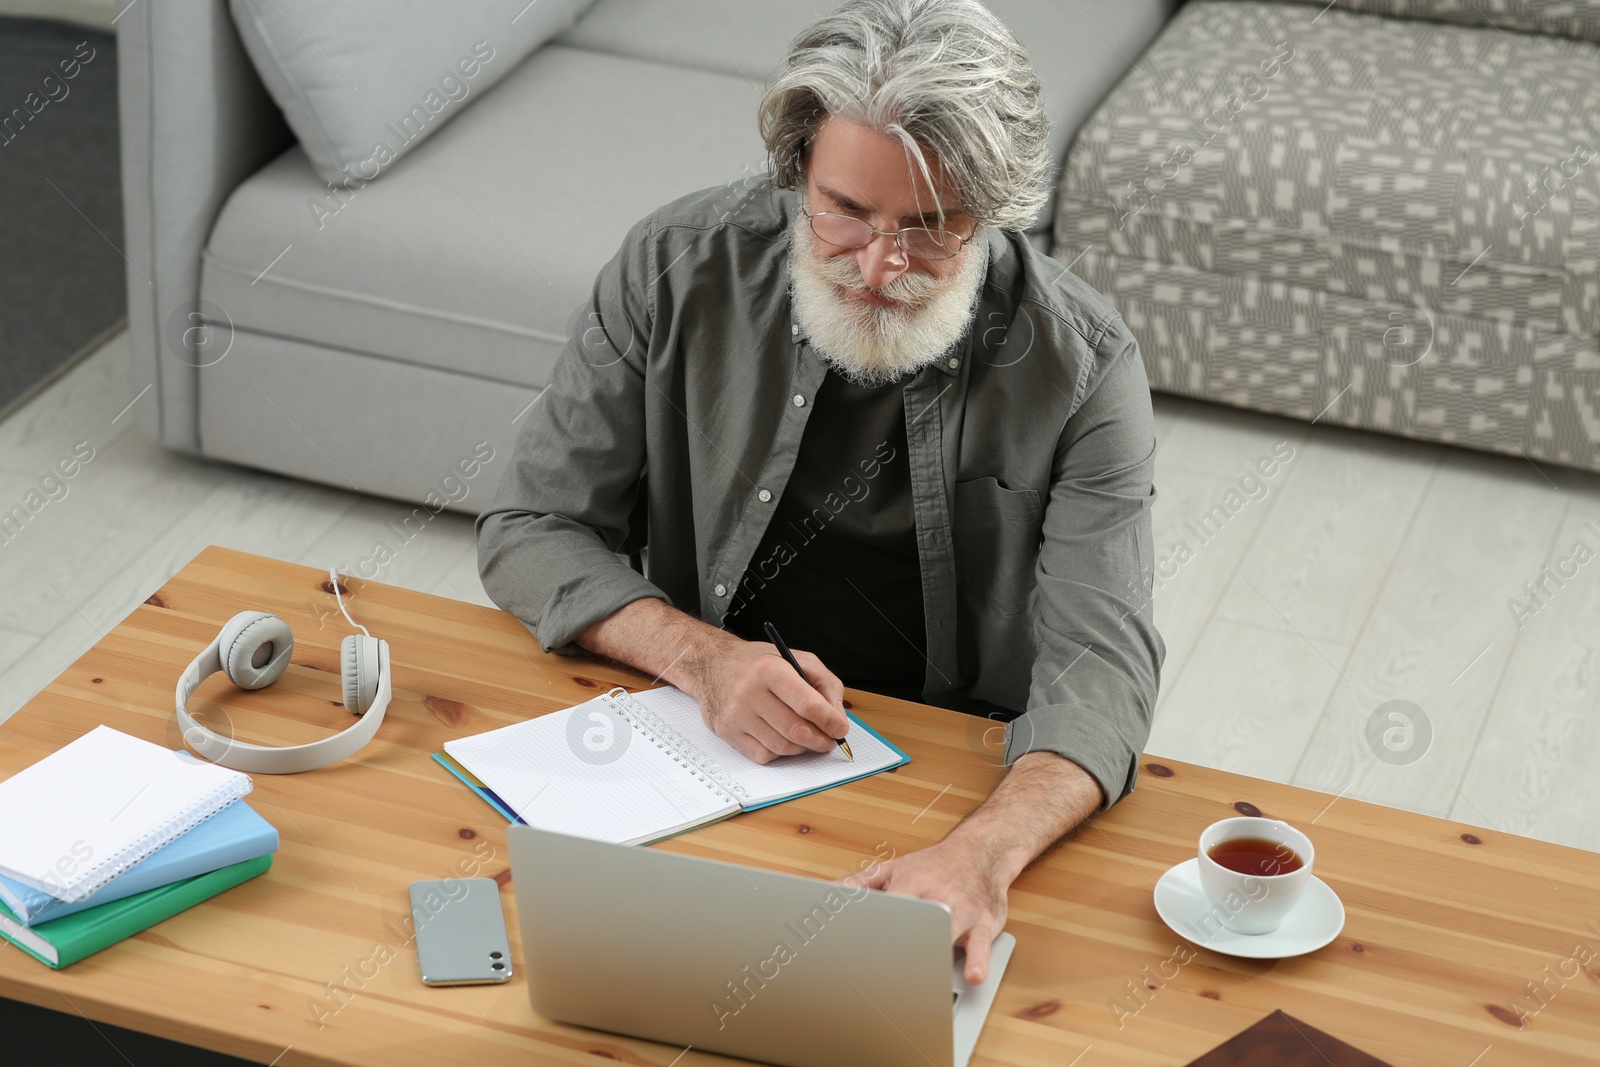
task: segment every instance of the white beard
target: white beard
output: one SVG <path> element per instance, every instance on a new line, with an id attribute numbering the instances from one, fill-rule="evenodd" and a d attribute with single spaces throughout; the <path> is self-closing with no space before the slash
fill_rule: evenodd
<path id="1" fill-rule="evenodd" d="M 813 254 L 815 239 L 805 215 L 797 213 L 793 227 L 789 265 L 793 310 L 810 343 L 836 371 L 855 384 L 869 388 L 886 384 L 941 360 L 965 334 L 975 314 L 987 262 L 986 245 L 978 239 L 961 254 L 967 258 L 956 273 L 940 280 L 910 270 L 875 292 L 902 303 L 901 307 L 876 306 L 853 295 L 867 289 L 854 257 L 843 254 L 820 259 Z"/>

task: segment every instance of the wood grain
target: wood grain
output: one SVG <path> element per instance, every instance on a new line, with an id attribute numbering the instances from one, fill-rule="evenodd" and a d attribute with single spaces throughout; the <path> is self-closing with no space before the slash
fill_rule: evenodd
<path id="1" fill-rule="evenodd" d="M 1316 426 L 1290 465 L 1299 467 L 1281 488 L 1281 497 L 1252 546 L 1251 553 L 1218 604 L 1216 616 L 1299 634 L 1318 643 L 1353 643 L 1360 634 L 1393 559 L 1402 544 L 1444 446 L 1403 440 L 1325 424 Z"/>
<path id="2" fill-rule="evenodd" d="M 1398 1065 L 1591 1064 L 1600 1045 L 1600 965 L 1591 960 L 1558 986 L 1578 946 L 1600 947 L 1600 859 L 1589 853 L 1304 790 L 1171 761 L 1146 759 L 1137 791 L 1023 875 L 1012 891 L 1009 927 L 1019 942 L 974 1063 L 1182 1065 L 1277 1007 Z M 251 804 L 280 830 L 283 846 L 270 872 L 58 974 L 13 951 L 0 952 L 0 995 L 288 1067 L 297 1064 L 591 1064 L 595 1055 L 633 1064 L 709 1064 L 720 1058 L 547 1022 L 531 1013 L 522 977 L 504 986 L 433 990 L 420 984 L 404 929 L 409 881 L 471 871 L 500 879 L 514 946 L 519 944 L 502 820 L 427 758 L 446 740 L 573 704 L 616 682 L 638 687 L 649 679 L 592 660 L 545 655 L 515 617 L 476 605 L 349 578 L 351 613 L 393 647 L 396 697 L 376 741 L 344 764 L 299 776 L 257 776 Z M 213 677 L 193 702 L 250 740 L 298 741 L 321 735 L 347 721 L 337 702 L 337 645 L 346 630 L 317 570 L 212 546 L 199 554 L 0 729 L 0 775 L 9 776 L 100 723 L 172 745 L 172 686 L 178 672 L 234 612 L 251 607 L 281 614 L 298 636 L 291 672 L 273 689 L 243 694 Z M 901 770 L 747 815 L 656 847 L 791 872 L 831 877 L 853 869 L 885 841 L 900 855 L 938 840 L 1001 776 L 965 716 L 853 692 L 855 709 L 914 758 Z M 1304 826 L 1318 845 L 1318 872 L 1345 900 L 1349 921 L 1338 940 L 1310 956 L 1280 961 L 1240 961 L 1201 949 L 1169 979 L 1149 980 L 1184 942 L 1157 920 L 1150 890 L 1162 871 L 1192 854 L 1199 831 L 1215 819 L 1257 810 Z M 1518 1027 L 1517 1008 L 1533 1009 L 1526 981 L 1546 982 L 1545 1004 Z"/>
<path id="3" fill-rule="evenodd" d="M 1206 752 L 1206 765 L 1242 773 L 1255 770 L 1258 777 L 1287 782 L 1279 753 L 1304 751 L 1316 722 L 1304 709 L 1321 708 L 1340 679 L 1335 666 L 1345 658 L 1350 646 L 1319 640 L 1314 646 L 1308 638 L 1291 632 L 1215 618 L 1200 638 L 1182 687 L 1159 706 L 1146 747 L 1151 755 L 1180 757 L 1192 752 Z"/>
<path id="4" fill-rule="evenodd" d="M 1525 580 L 1543 582 L 1537 601 L 1515 588 L 1509 598 L 1531 613 L 1520 616 L 1510 658 L 1450 815 L 1483 819 L 1474 808 L 1489 813 L 1497 826 L 1515 825 L 1546 838 L 1580 839 L 1580 834 L 1593 833 L 1600 808 L 1600 776 L 1595 775 L 1593 753 L 1600 750 L 1600 723 L 1595 714 L 1594 690 L 1600 671 L 1600 502 L 1593 497 L 1577 500 L 1552 542 L 1549 577 L 1530 573 Z M 1507 619 L 1518 619 L 1507 606 Z"/>
<path id="5" fill-rule="evenodd" d="M 1155 621 L 1167 648 L 1157 709 L 1157 718 L 1194 665 L 1194 655 L 1233 576 L 1247 559 L 1276 501 L 1272 496 L 1245 505 L 1221 527 L 1203 525 L 1204 517 L 1238 487 L 1237 470 L 1230 478 L 1173 467 L 1159 471 L 1152 523 L 1154 574 L 1152 581 Z"/>
<path id="6" fill-rule="evenodd" d="M 1450 812 L 1490 705 L 1495 683 L 1508 659 L 1516 629 L 1504 603 L 1522 579 L 1505 580 L 1504 574 L 1535 576 L 1546 558 L 1564 507 L 1563 495 L 1542 480 L 1521 478 L 1520 460 L 1449 450 L 1443 456 L 1406 541 L 1378 597 L 1373 615 L 1340 671 L 1343 682 L 1333 691 L 1292 780 L 1297 784 L 1438 815 Z M 1416 774 L 1417 764 L 1390 764 L 1374 758 L 1364 733 L 1369 717 L 1383 704 L 1400 698 L 1416 704 L 1431 721 L 1432 741 L 1425 755 L 1431 774 Z M 1493 571 L 1481 566 L 1485 558 L 1501 561 Z M 1521 481 L 1505 477 L 1514 470 Z"/>

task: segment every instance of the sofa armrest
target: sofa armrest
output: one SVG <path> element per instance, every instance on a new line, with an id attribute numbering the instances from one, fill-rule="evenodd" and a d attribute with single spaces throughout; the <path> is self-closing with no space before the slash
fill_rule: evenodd
<path id="1" fill-rule="evenodd" d="M 1052 125 L 1048 143 L 1052 169 L 1050 197 L 1030 229 L 1030 239 L 1041 248 L 1049 247 L 1057 203 L 1056 187 L 1069 146 L 1079 129 L 1120 80 L 1133 75 L 1131 68 L 1168 23 L 1182 0 L 1025 0 L 986 0 L 987 6 L 1006 23 L 1026 49 L 1040 81 L 1042 95 Z"/>
<path id="2" fill-rule="evenodd" d="M 137 404 L 139 424 L 146 436 L 170 448 L 198 453 L 198 364 L 206 358 L 190 355 L 184 346 L 189 313 L 198 309 L 201 251 L 223 202 L 241 180 L 292 145 L 295 139 L 260 82 L 236 34 L 225 0 L 130 4 L 117 21 L 119 104 L 129 332 L 135 390 L 155 385 Z"/>

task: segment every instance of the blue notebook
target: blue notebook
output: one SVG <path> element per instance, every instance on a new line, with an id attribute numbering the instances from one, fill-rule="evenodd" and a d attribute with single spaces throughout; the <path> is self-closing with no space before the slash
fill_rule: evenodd
<path id="1" fill-rule="evenodd" d="M 525 824 L 524 820 L 515 814 L 508 805 L 490 790 L 486 786 L 451 757 L 443 753 L 434 753 L 432 758 L 484 800 L 512 824 Z"/>
<path id="2" fill-rule="evenodd" d="M 240 799 L 145 858 L 84 899 L 70 903 L 0 875 L 0 898 L 24 925 L 33 926 L 155 888 L 275 852 L 280 844 L 277 830 Z"/>
<path id="3" fill-rule="evenodd" d="M 838 750 L 783 757 L 761 765 L 743 755 L 705 726 L 698 701 L 671 686 L 630 694 L 620 687 L 579 705 L 488 732 L 449 741 L 437 760 L 501 813 L 540 828 L 619 843 L 636 844 L 656 841 L 727 817 L 812 793 L 903 765 L 909 757 L 852 714 L 848 739 L 856 757 L 853 762 Z"/>

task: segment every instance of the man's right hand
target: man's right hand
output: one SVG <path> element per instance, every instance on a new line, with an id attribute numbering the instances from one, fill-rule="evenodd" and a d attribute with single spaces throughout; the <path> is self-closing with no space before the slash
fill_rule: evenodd
<path id="1" fill-rule="evenodd" d="M 850 723 L 843 707 L 844 689 L 842 682 L 812 652 L 790 649 L 814 686 L 801 677 L 771 643 L 746 641 L 731 637 L 706 649 L 694 671 L 703 715 L 715 733 L 749 758 L 764 764 L 779 756 L 799 754 L 806 751 L 827 752 L 837 748 L 836 739 L 847 735 Z"/>
<path id="2" fill-rule="evenodd" d="M 707 723 L 719 737 L 753 760 L 765 764 L 778 756 L 831 751 L 848 732 L 849 721 L 843 707 L 844 688 L 840 679 L 811 652 L 791 650 L 814 685 L 808 684 L 770 643 L 747 641 L 671 607 L 659 598 L 634 600 L 579 635 L 579 645 L 677 685 L 699 701 Z"/>

